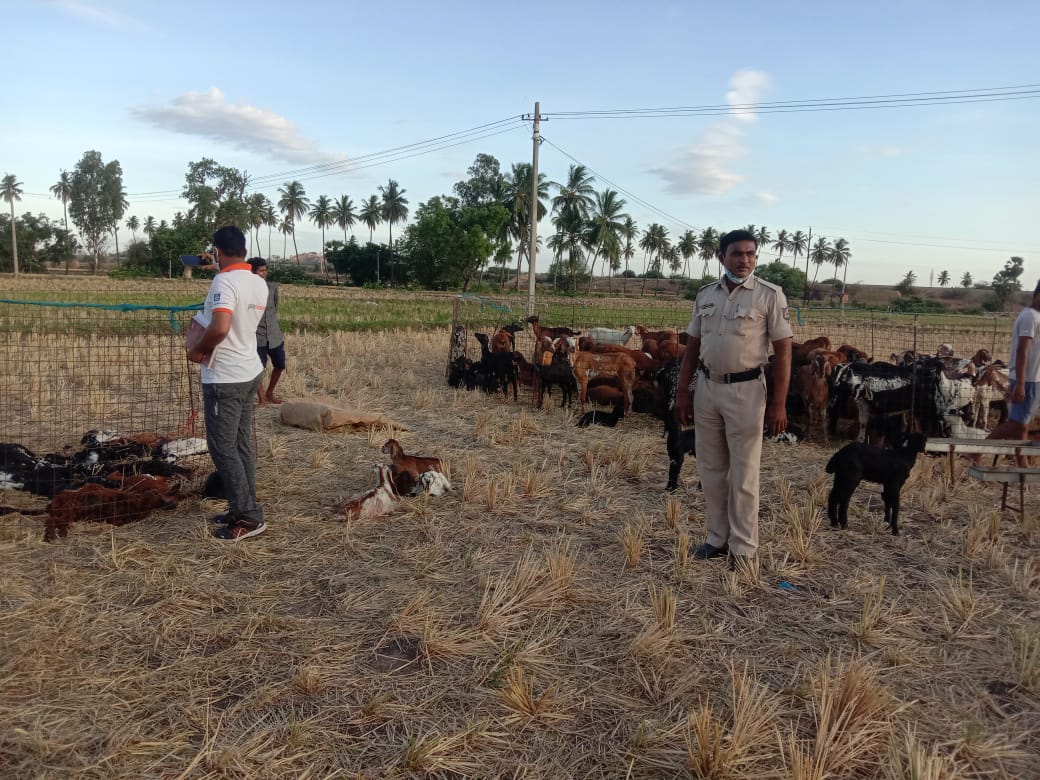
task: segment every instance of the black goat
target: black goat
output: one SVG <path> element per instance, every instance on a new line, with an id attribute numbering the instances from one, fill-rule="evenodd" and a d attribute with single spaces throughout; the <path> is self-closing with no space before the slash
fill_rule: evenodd
<path id="1" fill-rule="evenodd" d="M 667 451 L 669 459 L 669 472 L 666 490 L 675 491 L 678 486 L 678 478 L 687 455 L 695 455 L 695 429 L 684 429 L 676 416 L 676 403 L 680 365 L 680 360 L 672 360 L 657 373 L 657 383 L 662 395 L 661 413 L 664 423 L 664 429 L 667 440 Z"/>
<path id="2" fill-rule="evenodd" d="M 482 333 L 475 333 L 474 336 L 481 345 L 482 357 L 478 364 L 474 365 L 475 372 L 483 377 L 483 389 L 489 393 L 496 393 L 500 387 L 504 395 L 508 398 L 508 388 L 512 386 L 514 401 L 518 401 L 518 375 L 512 352 L 491 352 L 489 342 L 489 337 Z"/>
<path id="3" fill-rule="evenodd" d="M 612 412 L 606 412 L 599 410 L 595 410 L 587 412 L 580 418 L 577 424 L 579 428 L 585 428 L 591 425 L 600 425 L 608 427 L 615 427 L 620 419 L 624 418 L 624 404 L 621 402 L 616 404 Z"/>
<path id="4" fill-rule="evenodd" d="M 924 451 L 926 438 L 923 434 L 914 433 L 904 437 L 897 449 L 882 449 L 859 442 L 850 443 L 834 454 L 826 465 L 826 472 L 834 475 L 834 483 L 828 499 L 828 516 L 832 527 L 846 529 L 849 500 L 862 480 L 882 484 L 885 519 L 894 535 L 899 535 L 898 520 L 901 489 L 908 478 L 918 454 Z"/>
<path id="5" fill-rule="evenodd" d="M 460 355 L 448 364 L 448 385 L 454 388 L 459 388 L 464 386 L 469 390 L 474 389 L 472 363 L 473 362 L 464 355 Z"/>
<path id="6" fill-rule="evenodd" d="M 551 388 L 554 384 L 560 387 L 562 396 L 560 408 L 571 406 L 573 394 L 577 391 L 577 385 L 570 357 L 569 346 L 565 339 L 561 339 L 556 343 L 550 364 L 537 366 L 539 378 L 538 387 L 538 408 L 543 407 L 544 395 L 548 392 L 551 396 Z"/>

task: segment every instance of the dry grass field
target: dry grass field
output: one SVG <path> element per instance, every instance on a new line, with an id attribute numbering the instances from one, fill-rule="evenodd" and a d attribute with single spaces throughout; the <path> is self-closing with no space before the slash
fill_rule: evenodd
<path id="1" fill-rule="evenodd" d="M 398 436 L 407 451 L 446 457 L 455 489 L 448 497 L 405 499 L 393 516 L 348 524 L 325 508 L 368 485 L 387 432 L 321 434 L 283 427 L 271 406 L 258 413 L 260 495 L 270 524 L 267 534 L 232 546 L 209 538 L 206 518 L 222 506 L 197 499 L 124 528 L 75 524 L 66 542 L 42 543 L 41 518 L 7 515 L 0 522 L 0 776 L 14 778 L 770 778 L 919 778 L 1040 778 L 1040 506 L 1032 496 L 1024 523 L 998 511 L 996 488 L 946 480 L 945 462 L 921 459 L 904 491 L 903 536 L 886 534 L 877 487 L 862 486 L 853 501 L 848 532 L 832 532 L 820 515 L 829 486 L 822 469 L 830 452 L 814 445 L 764 445 L 761 572 L 732 574 L 719 562 L 698 563 L 690 555 L 705 533 L 694 460 L 688 461 L 674 498 L 662 492 L 668 465 L 659 423 L 636 416 L 614 429 L 577 430 L 572 414 L 449 389 L 443 379 L 446 333 L 388 331 L 290 336 L 290 367 L 280 388 L 287 396 L 326 395 L 399 419 L 411 429 Z"/>

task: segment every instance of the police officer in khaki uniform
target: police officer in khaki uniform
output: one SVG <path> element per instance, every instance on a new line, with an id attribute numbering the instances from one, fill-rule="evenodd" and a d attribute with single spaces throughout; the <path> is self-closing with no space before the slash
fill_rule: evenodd
<path id="1" fill-rule="evenodd" d="M 707 541 L 695 550 L 695 557 L 704 560 L 729 554 L 731 569 L 741 562 L 748 565 L 758 546 L 759 477 L 763 431 L 772 436 L 783 432 L 787 425 L 785 402 L 790 379 L 792 333 L 786 298 L 781 288 L 753 276 L 757 260 L 757 241 L 752 233 L 738 229 L 720 237 L 720 255 L 725 270 L 723 278 L 700 289 L 688 329 L 689 337 L 679 375 L 676 409 L 680 422 L 688 425 L 692 417 L 696 427 L 696 458 L 706 506 Z M 764 370 L 771 342 L 775 354 L 773 399 L 767 406 Z M 696 393 L 689 389 L 698 369 Z"/>

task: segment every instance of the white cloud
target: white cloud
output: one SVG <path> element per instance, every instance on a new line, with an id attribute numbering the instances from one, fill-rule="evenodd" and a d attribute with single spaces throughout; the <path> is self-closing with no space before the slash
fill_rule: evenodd
<path id="1" fill-rule="evenodd" d="M 871 157 L 895 157 L 902 156 L 905 152 L 904 148 L 888 145 L 873 146 L 869 145 L 861 145 L 856 148 L 856 152 L 862 156 Z"/>
<path id="2" fill-rule="evenodd" d="M 743 141 L 746 125 L 757 120 L 756 114 L 747 105 L 757 102 L 762 92 L 769 84 L 769 75 L 761 71 L 742 69 L 730 77 L 730 89 L 726 94 L 726 102 L 735 108 L 734 112 L 713 123 L 688 147 L 678 150 L 669 165 L 650 169 L 666 181 L 666 190 L 675 194 L 701 194 L 718 195 L 726 193 L 745 180 L 745 176 L 733 170 L 735 163 L 748 153 Z"/>
<path id="3" fill-rule="evenodd" d="M 132 108 L 130 113 L 134 118 L 168 131 L 199 136 L 228 144 L 239 149 L 296 164 L 313 164 L 342 160 L 346 158 L 324 152 L 314 143 L 306 138 L 290 120 L 266 109 L 256 107 L 243 102 L 229 103 L 220 89 L 213 87 L 205 92 L 188 92 L 174 98 L 170 105 Z"/>
<path id="4" fill-rule="evenodd" d="M 779 197 L 772 193 L 764 191 L 750 193 L 747 198 L 749 205 L 766 208 L 775 205 L 779 202 Z"/>

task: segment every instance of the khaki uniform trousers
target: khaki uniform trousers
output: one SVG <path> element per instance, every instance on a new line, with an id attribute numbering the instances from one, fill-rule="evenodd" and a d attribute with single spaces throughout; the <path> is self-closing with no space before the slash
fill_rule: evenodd
<path id="1" fill-rule="evenodd" d="M 720 548 L 727 545 L 734 555 L 753 556 L 758 546 L 759 481 L 766 393 L 765 377 L 744 382 L 724 384 L 707 379 L 701 374 L 698 378 L 694 399 L 697 468 L 706 505 L 707 544 Z"/>

